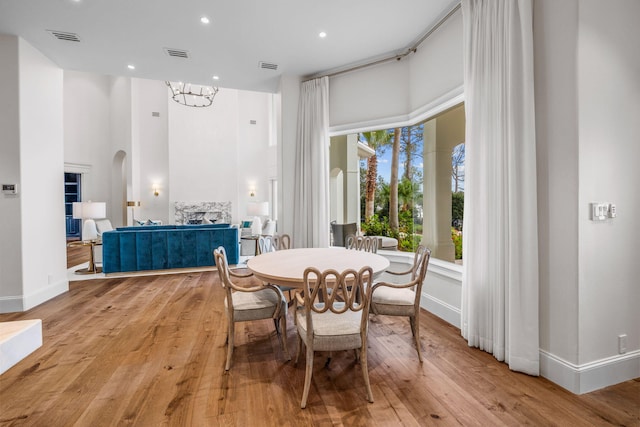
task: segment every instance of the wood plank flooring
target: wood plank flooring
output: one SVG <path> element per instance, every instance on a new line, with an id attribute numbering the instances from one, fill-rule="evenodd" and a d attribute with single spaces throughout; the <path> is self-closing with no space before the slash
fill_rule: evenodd
<path id="1" fill-rule="evenodd" d="M 359 366 L 354 361 L 352 352 L 335 352 L 329 369 L 325 369 L 323 354 L 317 355 L 307 409 L 299 409 L 305 365 L 303 356 L 297 366 L 285 359 L 270 321 L 239 323 L 236 328 L 236 347 L 230 372 L 224 373 L 226 332 L 222 291 L 215 272 L 78 281 L 70 283 L 70 291 L 25 313 L 0 314 L 0 321 L 42 318 L 44 345 L 0 377 L 0 426 L 99 426 L 122 425 L 151 426 L 339 426 L 453 425 L 484 426 L 545 425 L 570 426 L 640 426 L 640 378 L 578 397 L 546 380 L 512 372 L 487 353 L 467 347 L 458 329 L 424 311 L 421 319 L 424 364 L 418 362 L 407 319 L 371 316 L 369 347 L 369 372 L 375 403 L 368 404 Z M 295 356 L 296 335 L 289 315 L 288 334 L 289 351 Z"/>

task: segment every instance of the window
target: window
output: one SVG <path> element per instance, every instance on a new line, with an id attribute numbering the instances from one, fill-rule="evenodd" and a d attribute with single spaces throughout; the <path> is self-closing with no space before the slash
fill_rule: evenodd
<path id="1" fill-rule="evenodd" d="M 361 230 L 370 235 L 384 235 L 398 238 L 398 250 L 413 251 L 421 242 L 431 248 L 433 257 L 452 262 L 462 263 L 462 226 L 464 202 L 464 165 L 465 155 L 464 132 L 464 109 L 462 104 L 420 123 L 406 127 L 365 132 L 358 135 L 359 141 L 365 143 L 376 152 L 373 156 L 360 161 L 360 184 Z"/>

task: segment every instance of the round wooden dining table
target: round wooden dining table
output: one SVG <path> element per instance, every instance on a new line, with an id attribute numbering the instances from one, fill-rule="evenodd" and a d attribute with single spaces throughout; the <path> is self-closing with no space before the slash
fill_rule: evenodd
<path id="1" fill-rule="evenodd" d="M 329 269 L 333 269 L 339 272 L 349 269 L 359 270 L 366 265 L 371 267 L 375 277 L 385 271 L 390 265 L 389 261 L 383 256 L 365 251 L 351 250 L 341 247 L 333 247 L 329 248 L 306 248 L 283 250 L 261 254 L 248 260 L 247 267 L 253 272 L 254 276 L 263 281 L 283 286 L 303 288 L 303 277 L 305 269 L 309 267 L 314 267 L 322 271 Z"/>

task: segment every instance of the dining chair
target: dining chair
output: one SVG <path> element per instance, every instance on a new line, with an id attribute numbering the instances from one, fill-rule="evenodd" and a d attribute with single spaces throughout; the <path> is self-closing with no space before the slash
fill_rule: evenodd
<path id="1" fill-rule="evenodd" d="M 301 407 L 306 408 L 313 370 L 314 351 L 325 351 L 356 350 L 356 359 L 360 360 L 368 401 L 373 402 L 367 367 L 367 348 L 368 316 L 373 276 L 372 267 L 363 267 L 359 272 L 351 269 L 340 272 L 333 270 L 320 271 L 312 267 L 305 270 L 302 295 L 296 292 L 296 326 L 298 333 L 298 348 L 295 360 L 297 364 L 303 343 L 306 347 L 306 362 L 305 379 Z M 362 296 L 356 299 L 358 293 Z"/>
<path id="2" fill-rule="evenodd" d="M 273 236 L 260 236 L 258 240 L 258 246 L 259 252 L 257 255 L 264 253 L 272 252 L 276 250 L 277 248 L 273 239 Z"/>
<path id="3" fill-rule="evenodd" d="M 261 236 L 259 239 L 259 247 L 260 253 L 273 252 L 277 250 L 285 250 L 290 249 L 291 243 L 291 237 L 287 234 L 283 234 L 281 235 L 275 234 L 272 236 Z M 289 301 L 293 301 L 292 292 L 295 288 L 286 286 L 276 285 L 280 290 L 284 292 L 288 292 L 289 296 Z"/>
<path id="4" fill-rule="evenodd" d="M 346 237 L 345 243 L 346 249 L 351 249 L 360 250 L 373 253 L 377 253 L 379 240 L 377 237 L 366 236 L 356 235 L 351 234 Z"/>
<path id="5" fill-rule="evenodd" d="M 286 334 L 287 303 L 283 294 L 276 286 L 269 284 L 264 284 L 248 287 L 239 286 L 231 281 L 230 276 L 241 277 L 249 277 L 253 274 L 239 274 L 229 270 L 225 248 L 221 246 L 214 250 L 214 256 L 221 284 L 226 293 L 225 300 L 225 310 L 227 315 L 228 327 L 227 343 L 228 345 L 225 372 L 230 369 L 234 346 L 235 322 L 249 321 L 265 319 L 273 319 L 277 335 L 279 336 L 283 350 L 287 360 L 291 360 L 287 347 Z"/>
<path id="6" fill-rule="evenodd" d="M 386 272 L 395 275 L 405 275 L 410 274 L 411 280 L 403 284 L 395 284 L 384 282 L 378 282 L 373 286 L 370 307 L 370 311 L 377 315 L 404 316 L 409 317 L 413 337 L 414 337 L 419 360 L 422 363 L 421 345 L 419 332 L 420 318 L 420 303 L 421 291 L 427 270 L 431 252 L 424 245 L 419 245 L 415 252 L 413 264 L 410 270 L 402 272 L 395 272 L 387 270 Z"/>
<path id="7" fill-rule="evenodd" d="M 291 248 L 291 237 L 287 234 L 278 235 L 278 234 L 267 236 L 260 236 L 259 241 L 259 249 L 260 253 L 271 252 L 279 250 L 286 250 Z"/>
<path id="8" fill-rule="evenodd" d="M 291 249 L 291 238 L 289 234 L 273 234 L 272 239 L 273 243 L 276 250 L 284 250 Z"/>

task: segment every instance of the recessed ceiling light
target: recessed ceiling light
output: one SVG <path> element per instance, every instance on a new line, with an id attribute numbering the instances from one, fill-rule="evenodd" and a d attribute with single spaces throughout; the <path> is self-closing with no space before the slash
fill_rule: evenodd
<path id="1" fill-rule="evenodd" d="M 202 16 L 200 19 L 201 23 L 205 24 L 209 24 L 210 22 L 209 18 L 205 16 Z"/>
<path id="2" fill-rule="evenodd" d="M 327 35 L 327 33 L 323 31 L 318 34 L 320 38 L 325 38 Z"/>
<path id="3" fill-rule="evenodd" d="M 213 80 L 219 80 L 219 76 L 215 75 L 211 78 L 213 78 Z"/>
<path id="4" fill-rule="evenodd" d="M 135 68 L 135 66 L 131 64 L 130 64 L 126 66 L 129 68 L 127 69 L 134 70 Z"/>

